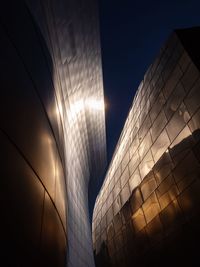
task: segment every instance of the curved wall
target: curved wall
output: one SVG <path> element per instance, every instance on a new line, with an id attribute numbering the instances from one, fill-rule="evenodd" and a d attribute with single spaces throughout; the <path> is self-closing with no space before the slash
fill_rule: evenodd
<path id="1" fill-rule="evenodd" d="M 200 160 L 199 156 L 200 134 L 200 96 L 199 45 L 198 36 L 200 31 L 199 28 L 174 31 L 165 46 L 161 48 L 160 53 L 145 75 L 139 87 L 130 110 L 110 165 L 108 169 L 104 183 L 96 200 L 93 218 L 93 243 L 96 262 L 96 266 L 190 266 L 194 266 L 198 260 L 199 225 L 200 181 Z"/>
<path id="2" fill-rule="evenodd" d="M 58 132 L 58 127 L 54 122 L 58 123 L 59 119 L 50 117 L 49 110 L 53 110 L 56 106 L 54 91 L 51 74 L 53 70 L 52 60 L 44 41 L 26 6 L 19 1 L 12 9 L 6 5 L 1 10 L 0 19 L 1 42 L 0 46 L 1 70 L 0 80 L 1 88 L 0 94 L 1 134 L 1 168 L 2 172 L 1 181 L 1 195 L 2 211 L 1 222 L 3 251 L 1 259 L 5 266 L 65 266 L 67 240 L 66 219 L 66 200 L 65 169 L 63 151 Z M 45 61 L 48 55 L 49 64 Z"/>
<path id="3" fill-rule="evenodd" d="M 97 177 L 100 169 L 104 168 L 106 158 L 105 153 L 105 129 L 102 78 L 96 3 L 88 0 L 86 5 L 81 1 L 34 1 L 28 0 L 5 4 L 0 12 L 1 48 L 0 102 L 1 125 L 1 168 L 2 172 L 1 185 L 2 214 L 1 218 L 2 241 L 4 248 L 1 262 L 5 262 L 4 266 L 94 266 L 92 249 L 91 232 L 88 213 L 88 188 L 91 177 Z"/>

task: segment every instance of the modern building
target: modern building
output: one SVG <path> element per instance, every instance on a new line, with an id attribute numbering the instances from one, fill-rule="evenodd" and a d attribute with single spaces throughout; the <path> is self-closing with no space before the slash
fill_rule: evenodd
<path id="1" fill-rule="evenodd" d="M 21 0 L 19 1 L 2 1 L 0 12 L 0 32 L 1 37 L 0 48 L 0 66 L 1 70 L 0 79 L 1 88 L 0 93 L 0 120 L 1 176 L 0 183 L 1 217 L 0 223 L 1 235 L 1 265 L 11 267 L 15 266 L 82 267 L 94 267 L 94 261 L 92 243 L 91 226 L 89 221 L 88 198 L 92 198 L 95 191 L 95 183 L 106 163 L 106 149 L 104 107 L 98 19 L 98 12 L 97 1 L 91 0 Z"/>
<path id="2" fill-rule="evenodd" d="M 200 214 L 200 71 L 200 43 L 199 38 L 200 28 L 190 28 L 192 29 L 178 30 L 174 31 L 146 73 L 135 96 L 108 170 L 102 187 L 97 198 L 93 215 L 93 244 L 96 261 L 96 267 L 101 266 L 125 267 L 132 266 L 136 267 L 151 266 L 199 266 Z"/>

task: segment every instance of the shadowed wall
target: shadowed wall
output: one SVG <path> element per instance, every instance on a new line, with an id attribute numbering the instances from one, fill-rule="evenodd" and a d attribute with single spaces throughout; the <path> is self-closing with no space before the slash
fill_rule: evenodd
<path id="1" fill-rule="evenodd" d="M 52 77 L 53 67 L 51 56 L 39 29 L 35 23 L 26 5 L 20 1 L 10 7 L 5 4 L 0 13 L 0 20 L 1 42 L 0 46 L 1 70 L 0 80 L 1 88 L 0 94 L 1 134 L 0 141 L 1 145 L 1 203 L 2 207 L 1 218 L 1 240 L 3 248 L 1 259 L 3 266 L 64 266 L 66 259 L 67 240 L 66 219 L 66 195 L 64 153 L 58 127 L 59 119 L 59 113 L 56 118 L 51 116 L 50 112 L 57 107 Z"/>

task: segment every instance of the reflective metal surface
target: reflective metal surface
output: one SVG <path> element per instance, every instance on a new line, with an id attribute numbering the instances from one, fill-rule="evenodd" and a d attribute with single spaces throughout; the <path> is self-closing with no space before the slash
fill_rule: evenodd
<path id="1" fill-rule="evenodd" d="M 0 11 L 0 28 L 1 40 L 0 47 L 1 67 L 0 82 L 1 86 L 0 95 L 0 115 L 1 171 L 0 193 L 2 209 L 1 220 L 1 242 L 3 246 L 1 261 L 4 266 L 46 266 L 50 267 L 73 266 L 94 266 L 92 246 L 91 228 L 89 220 L 88 200 L 95 192 L 94 180 L 104 168 L 106 159 L 104 108 L 101 63 L 97 8 L 96 1 L 80 1 L 60 0 L 36 1 L 28 0 L 5 3 Z"/>
<path id="2" fill-rule="evenodd" d="M 198 246 L 200 235 L 199 229 L 200 199 L 200 121 L 200 85 L 199 58 L 200 54 L 198 36 L 200 32 L 199 28 L 175 31 L 160 52 L 154 63 L 150 66 L 141 83 L 134 99 L 103 184 L 96 201 L 93 217 L 93 242 L 96 266 L 125 266 L 195 266 L 199 263 Z"/>

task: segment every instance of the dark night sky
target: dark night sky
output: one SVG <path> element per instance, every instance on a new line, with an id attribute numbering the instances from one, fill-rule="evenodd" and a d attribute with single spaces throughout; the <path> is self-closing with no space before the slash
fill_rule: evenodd
<path id="1" fill-rule="evenodd" d="M 134 94 L 148 67 L 153 61 L 160 48 L 163 44 L 173 29 L 195 26 L 200 26 L 200 0 L 145 0 L 141 1 L 127 0 L 120 1 L 116 0 L 99 0 L 100 8 L 100 16 L 101 38 L 102 53 L 105 97 L 108 103 L 108 108 L 106 112 L 107 136 L 108 162 L 110 161 L 116 144 L 120 134 L 131 104 L 133 99 Z"/>

